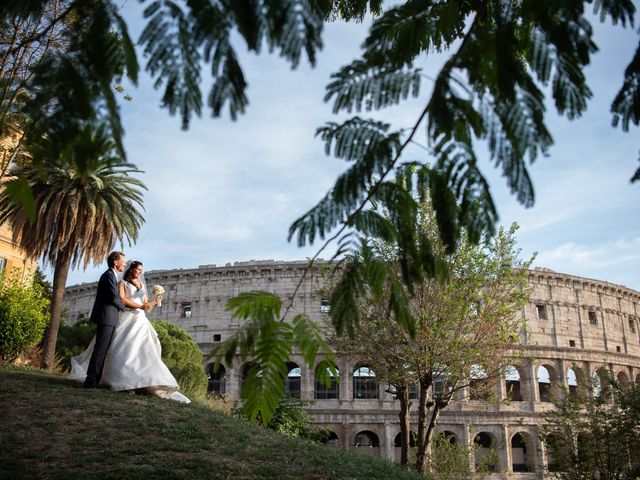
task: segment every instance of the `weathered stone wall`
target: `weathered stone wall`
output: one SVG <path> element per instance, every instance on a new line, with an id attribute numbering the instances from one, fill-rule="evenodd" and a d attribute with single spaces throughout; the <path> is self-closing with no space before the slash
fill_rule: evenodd
<path id="1" fill-rule="evenodd" d="M 496 470 L 513 478 L 542 478 L 546 461 L 543 444 L 538 439 L 538 428 L 546 411 L 552 407 L 537 380 L 543 366 L 548 371 L 550 393 L 559 397 L 570 387 L 568 373 L 571 368 L 579 379 L 577 388 L 585 391 L 584 378 L 589 378 L 602 367 L 623 381 L 640 381 L 640 329 L 638 324 L 640 293 L 618 285 L 559 273 L 546 269 L 537 269 L 530 272 L 531 299 L 521 313 L 528 322 L 524 340 L 529 354 L 513 366 L 518 370 L 521 400 L 512 400 L 504 379 L 496 385 L 495 401 L 471 401 L 466 391 L 442 413 L 438 430 L 451 432 L 459 443 L 470 444 L 479 433 L 488 434 L 499 452 L 499 461 Z M 292 313 L 305 313 L 318 322 L 327 319 L 318 292 L 323 280 L 323 265 L 308 272 L 299 289 L 294 291 L 308 263 L 261 261 L 229 264 L 223 267 L 203 266 L 198 268 L 146 272 L 146 280 L 149 287 L 155 284 L 164 285 L 166 292 L 162 305 L 152 313 L 151 319 L 165 319 L 187 330 L 206 353 L 218 342 L 225 339 L 240 326 L 225 309 L 226 300 L 242 291 L 269 290 L 287 301 L 295 294 Z M 339 391 L 336 399 L 316 399 L 315 372 L 304 364 L 301 358 L 292 358 L 300 368 L 300 397 L 309 403 L 309 412 L 316 423 L 332 430 L 337 438 L 334 443 L 361 453 L 381 455 L 391 459 L 398 458 L 399 450 L 393 443 L 400 430 L 397 418 L 398 404 L 387 391 L 387 386 L 380 383 L 376 399 L 355 398 L 352 373 L 359 365 L 359 359 L 342 356 L 337 360 L 340 372 Z M 72 322 L 89 313 L 94 299 L 96 283 L 68 287 L 64 299 Z M 227 395 L 238 399 L 244 365 L 237 363 L 226 368 L 222 383 Z M 356 446 L 356 436 L 363 431 L 372 432 L 373 446 Z M 525 449 L 517 445 L 518 437 L 524 439 Z"/>

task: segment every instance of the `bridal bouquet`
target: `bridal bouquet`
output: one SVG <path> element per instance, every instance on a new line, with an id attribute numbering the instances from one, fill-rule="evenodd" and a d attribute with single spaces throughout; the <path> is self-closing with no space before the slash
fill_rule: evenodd
<path id="1" fill-rule="evenodd" d="M 163 295 L 164 293 L 164 289 L 163 287 L 159 285 L 156 285 L 152 287 L 151 292 L 154 296 L 155 297 L 157 297 L 159 295 Z M 161 300 L 158 300 L 157 305 L 159 308 L 161 305 Z"/>

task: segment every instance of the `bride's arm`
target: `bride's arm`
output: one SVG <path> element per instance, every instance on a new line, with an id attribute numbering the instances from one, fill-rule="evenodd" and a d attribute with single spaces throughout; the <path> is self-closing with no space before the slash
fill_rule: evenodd
<path id="1" fill-rule="evenodd" d="M 162 295 L 157 295 L 153 300 L 149 302 L 146 294 L 145 294 L 143 299 L 145 311 L 149 312 L 157 305 L 158 301 L 162 299 Z"/>
<path id="2" fill-rule="evenodd" d="M 134 309 L 138 309 L 142 308 L 142 305 L 136 303 L 130 300 L 129 299 L 126 294 L 126 290 L 125 285 L 123 280 L 119 284 L 118 288 L 121 301 L 125 307 Z"/>

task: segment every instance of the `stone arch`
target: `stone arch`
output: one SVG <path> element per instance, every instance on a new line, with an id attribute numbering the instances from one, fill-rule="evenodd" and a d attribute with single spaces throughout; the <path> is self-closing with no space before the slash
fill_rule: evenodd
<path id="1" fill-rule="evenodd" d="M 370 430 L 362 430 L 355 435 L 353 442 L 354 449 L 356 453 L 360 453 L 371 454 L 377 456 L 379 455 L 380 445 L 380 441 L 378 435 L 374 432 Z"/>
<path id="2" fill-rule="evenodd" d="M 442 438 L 446 439 L 453 445 L 457 445 L 458 443 L 457 437 L 455 433 L 449 430 L 444 430 L 438 433 L 438 435 Z"/>
<path id="3" fill-rule="evenodd" d="M 301 381 L 302 377 L 301 368 L 294 362 L 288 362 L 287 365 L 287 376 L 285 379 L 285 395 L 296 398 L 300 398 L 301 392 Z"/>
<path id="4" fill-rule="evenodd" d="M 414 449 L 417 445 L 417 433 L 413 431 L 410 431 L 409 438 L 410 438 L 410 442 L 409 447 Z M 400 432 L 395 436 L 394 441 L 394 445 L 397 449 L 401 447 L 401 432 Z"/>
<path id="5" fill-rule="evenodd" d="M 581 369 L 573 365 L 567 368 L 566 373 L 566 380 L 568 388 L 568 392 L 569 396 L 576 397 L 583 396 L 584 392 L 584 375 Z"/>
<path id="6" fill-rule="evenodd" d="M 339 370 L 336 366 L 337 378 L 322 362 L 316 367 L 315 374 L 315 399 L 339 399 Z M 331 378 L 331 384 L 327 385 L 320 380 L 321 374 L 320 369 L 326 368 L 326 372 Z"/>
<path id="7" fill-rule="evenodd" d="M 640 385 L 640 372 L 636 375 L 635 379 L 635 383 L 638 385 Z"/>
<path id="8" fill-rule="evenodd" d="M 223 364 L 218 364 L 216 369 L 216 362 L 210 363 L 207 367 L 207 376 L 208 378 L 207 393 L 211 395 L 224 395 L 226 392 L 226 370 Z"/>
<path id="9" fill-rule="evenodd" d="M 605 366 L 600 366 L 594 370 L 591 378 L 592 386 L 592 394 L 594 398 L 598 398 L 607 403 L 612 403 L 612 393 L 609 379 L 611 374 Z"/>
<path id="10" fill-rule="evenodd" d="M 512 463 L 511 467 L 513 472 L 535 472 L 534 453 L 534 443 L 532 438 L 528 433 L 520 431 L 514 434 L 511 438 L 510 444 L 511 452 L 511 459 Z"/>
<path id="11" fill-rule="evenodd" d="M 473 442 L 475 447 L 474 452 L 474 467 L 476 472 L 485 470 L 489 472 L 498 472 L 498 462 L 496 449 L 497 443 L 495 438 L 491 433 L 485 432 L 480 432 L 475 435 Z"/>
<path id="12" fill-rule="evenodd" d="M 366 364 L 358 364 L 352 373 L 353 379 L 353 399 L 378 399 L 378 385 L 375 372 Z"/>
<path id="13" fill-rule="evenodd" d="M 326 436 L 325 436 L 321 439 L 321 443 L 327 447 L 338 448 L 340 447 L 339 437 L 338 436 L 333 430 L 330 430 L 326 431 Z"/>
<path id="14" fill-rule="evenodd" d="M 622 370 L 617 373 L 616 378 L 616 379 L 618 383 L 622 389 L 628 389 L 629 387 L 630 382 L 629 377 L 625 371 L 623 370 Z"/>
<path id="15" fill-rule="evenodd" d="M 521 371 L 516 365 L 509 365 L 505 367 L 504 378 L 506 399 L 513 401 L 523 401 L 524 397 L 523 398 L 522 377 Z"/>
<path id="16" fill-rule="evenodd" d="M 551 402 L 553 397 L 558 397 L 559 378 L 555 368 L 551 365 L 546 363 L 538 366 L 536 372 L 536 376 L 539 395 L 540 402 Z"/>
<path id="17" fill-rule="evenodd" d="M 469 396 L 470 400 L 489 400 L 492 392 L 487 372 L 484 366 L 477 364 L 473 364 L 470 369 Z"/>
<path id="18" fill-rule="evenodd" d="M 241 376 L 240 391 L 242 391 L 242 389 L 249 373 L 252 368 L 254 367 L 258 368 L 256 363 L 252 361 L 249 361 L 242 365 L 241 370 Z M 260 376 L 262 371 L 258 371 L 258 376 Z"/>

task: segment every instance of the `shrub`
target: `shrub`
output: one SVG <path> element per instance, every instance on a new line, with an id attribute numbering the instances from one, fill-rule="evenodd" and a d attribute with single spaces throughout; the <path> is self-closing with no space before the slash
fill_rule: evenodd
<path id="1" fill-rule="evenodd" d="M 48 311 L 49 302 L 45 297 L 41 286 L 30 280 L 24 281 L 19 273 L 15 272 L 7 278 L 0 278 L 0 361 L 12 361 L 39 343 L 42 339 L 50 318 Z"/>
<path id="2" fill-rule="evenodd" d="M 189 394 L 198 399 L 204 399 L 206 394 L 207 378 L 202 365 L 202 354 L 197 344 L 185 330 L 165 321 L 152 321 L 162 346 L 162 359 L 176 378 L 182 392 Z"/>
<path id="3" fill-rule="evenodd" d="M 318 429 L 310 424 L 311 418 L 304 409 L 306 403 L 295 397 L 284 397 L 280 402 L 275 412 L 268 425 L 268 428 L 286 436 L 303 438 L 311 440 L 317 443 L 324 443 L 328 438 L 328 430 L 324 429 Z"/>
<path id="4" fill-rule="evenodd" d="M 61 364 L 66 370 L 70 369 L 70 365 L 71 357 L 81 354 L 89 345 L 96 332 L 96 324 L 89 321 L 89 318 L 84 318 L 74 325 L 70 326 L 62 325 L 59 331 L 56 349 L 56 355 L 61 358 Z"/>

